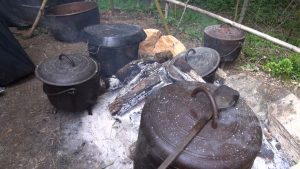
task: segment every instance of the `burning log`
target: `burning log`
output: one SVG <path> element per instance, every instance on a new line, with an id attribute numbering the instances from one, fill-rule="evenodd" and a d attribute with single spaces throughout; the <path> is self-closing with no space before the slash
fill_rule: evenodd
<path id="1" fill-rule="evenodd" d="M 142 80 L 138 83 L 130 90 L 125 95 L 117 97 L 114 102 L 109 105 L 109 111 L 113 114 L 111 115 L 122 114 L 127 111 L 132 107 L 136 105 L 143 100 L 144 100 L 145 97 L 149 95 L 153 88 L 161 82 L 161 80 L 158 74 L 154 74 L 150 76 L 149 77 Z M 129 106 L 124 106 L 127 105 Z"/>
<path id="2" fill-rule="evenodd" d="M 189 81 L 194 81 L 205 82 L 189 65 L 186 61 L 175 61 L 176 59 L 169 61 L 165 62 L 162 64 L 158 63 L 167 58 L 163 57 L 155 57 L 157 58 L 150 57 L 131 62 L 118 71 L 117 76 L 120 79 L 124 79 L 123 83 L 126 84 L 119 93 L 121 94 L 109 105 L 109 110 L 113 116 L 117 114 L 121 115 L 125 113 L 132 108 L 140 103 L 153 91 L 171 83 L 178 80 L 178 79 L 170 77 L 169 71 L 175 71 L 181 79 Z"/>

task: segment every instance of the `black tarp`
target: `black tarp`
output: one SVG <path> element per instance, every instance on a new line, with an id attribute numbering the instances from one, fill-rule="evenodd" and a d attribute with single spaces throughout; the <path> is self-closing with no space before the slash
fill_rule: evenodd
<path id="1" fill-rule="evenodd" d="M 7 23 L 4 19 L 0 13 L 0 86 L 6 86 L 11 83 L 25 76 L 33 73 L 34 71 L 35 66 L 31 61 L 28 56 L 8 28 Z"/>

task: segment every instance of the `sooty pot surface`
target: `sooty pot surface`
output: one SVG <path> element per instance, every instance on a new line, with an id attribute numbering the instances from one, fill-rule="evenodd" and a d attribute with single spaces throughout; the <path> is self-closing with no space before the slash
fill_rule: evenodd
<path id="1" fill-rule="evenodd" d="M 262 142 L 262 131 L 258 120 L 252 110 L 248 107 L 243 99 L 239 99 L 235 96 L 231 97 L 226 96 L 232 89 L 226 86 L 221 87 L 220 90 L 216 87 L 208 84 L 192 82 L 179 82 L 163 88 L 150 96 L 147 100 L 142 113 L 141 123 L 134 161 L 134 169 L 157 169 L 167 157 L 169 155 L 175 151 L 177 146 L 187 135 L 192 128 L 203 114 L 212 113 L 212 107 L 209 100 L 205 94 L 200 92 L 194 98 L 190 96 L 194 89 L 200 86 L 204 87 L 211 92 L 215 99 L 219 110 L 219 116 L 216 120 L 217 128 L 212 128 L 212 121 L 209 121 L 186 148 L 168 168 L 193 169 L 250 169 L 256 156 L 260 149 Z M 235 104 L 231 104 L 232 99 L 237 99 Z M 221 108 L 225 105 L 231 105 L 226 108 Z"/>

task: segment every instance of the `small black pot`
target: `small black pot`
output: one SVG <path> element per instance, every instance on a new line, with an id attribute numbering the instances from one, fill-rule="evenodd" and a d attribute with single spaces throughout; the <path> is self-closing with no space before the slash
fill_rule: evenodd
<path id="1" fill-rule="evenodd" d="M 35 72 L 37 77 L 44 82 L 43 89 L 52 105 L 58 109 L 71 112 L 77 112 L 82 111 L 86 109 L 90 111 L 92 107 L 96 102 L 98 95 L 104 92 L 104 88 L 100 87 L 100 78 L 97 63 L 92 59 L 88 57 L 84 57 L 77 55 L 60 55 L 59 57 L 55 57 L 46 59 L 45 61 L 38 65 Z"/>
<path id="2" fill-rule="evenodd" d="M 221 59 L 221 63 L 228 62 L 232 62 L 236 60 L 240 54 L 244 40 L 245 40 L 245 33 L 241 30 L 231 26 L 227 24 L 223 24 L 219 25 L 215 25 L 209 26 L 204 29 L 204 46 L 207 47 L 215 49 L 220 55 Z"/>
<path id="3" fill-rule="evenodd" d="M 207 82 L 209 83 L 213 83 L 215 79 L 215 72 L 217 71 L 219 63 L 220 63 L 220 57 L 219 53 L 215 50 L 210 48 L 204 47 L 199 47 L 195 48 L 190 48 L 187 52 L 183 52 L 178 55 L 175 57 L 175 61 L 178 59 L 184 58 L 193 70 Z M 169 76 L 170 75 L 172 79 L 180 81 L 180 77 L 179 79 L 175 72 L 169 72 Z"/>
<path id="4" fill-rule="evenodd" d="M 51 32 L 56 40 L 67 42 L 77 42 L 81 40 L 81 32 L 84 27 L 97 24 L 100 22 L 100 15 L 97 3 L 93 2 L 87 2 L 81 1 L 83 2 L 76 2 L 59 5 L 49 9 L 46 12 L 46 21 L 49 26 Z"/>

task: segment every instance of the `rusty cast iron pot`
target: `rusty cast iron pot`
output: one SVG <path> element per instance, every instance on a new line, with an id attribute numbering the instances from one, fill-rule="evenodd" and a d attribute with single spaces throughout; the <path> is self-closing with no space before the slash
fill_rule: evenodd
<path id="1" fill-rule="evenodd" d="M 76 2 L 68 3 L 56 6 L 46 11 L 46 20 L 49 25 L 49 28 L 55 39 L 66 42 L 76 42 L 81 40 L 81 32 L 85 26 L 98 24 L 100 21 L 100 15 L 98 7 L 96 2 L 87 2 L 81 1 L 83 2 Z"/>
<path id="2" fill-rule="evenodd" d="M 240 54 L 245 37 L 245 33 L 239 29 L 238 29 L 227 24 L 223 24 L 219 25 L 215 25 L 209 26 L 204 29 L 204 46 L 207 47 L 214 49 L 220 54 L 221 58 L 221 62 L 232 62 L 237 59 Z"/>
<path id="3" fill-rule="evenodd" d="M 45 60 L 36 67 L 35 73 L 37 77 L 44 83 L 43 87 L 44 91 L 47 95 L 49 100 L 55 108 L 56 107 L 58 110 L 62 110 L 72 112 L 79 112 L 87 109 L 90 113 L 92 107 L 96 102 L 98 95 L 102 93 L 104 89 L 99 85 L 100 78 L 97 63 L 91 58 L 78 55 L 66 55 L 62 54 L 62 55 L 56 57 L 52 57 Z"/>
<path id="4" fill-rule="evenodd" d="M 173 169 L 250 169 L 253 164 L 253 162 L 259 151 L 262 143 L 262 131 L 258 120 L 254 113 L 246 104 L 244 100 L 238 98 L 238 92 L 226 86 L 222 86 L 218 88 L 212 85 L 208 84 L 193 82 L 180 82 L 167 86 L 154 93 L 148 98 L 142 111 L 141 124 L 134 159 L 134 169 L 156 169 L 171 155 L 177 151 L 178 147 L 187 137 L 194 127 L 201 119 L 212 116 L 213 112 L 213 107 L 219 108 L 219 113 L 213 116 L 212 120 L 207 121 L 202 129 L 172 163 L 168 168 Z M 214 98 L 215 106 L 211 107 L 211 97 Z M 207 90 L 206 92 L 200 92 L 199 88 Z M 209 100 L 207 93 L 211 96 Z"/>

